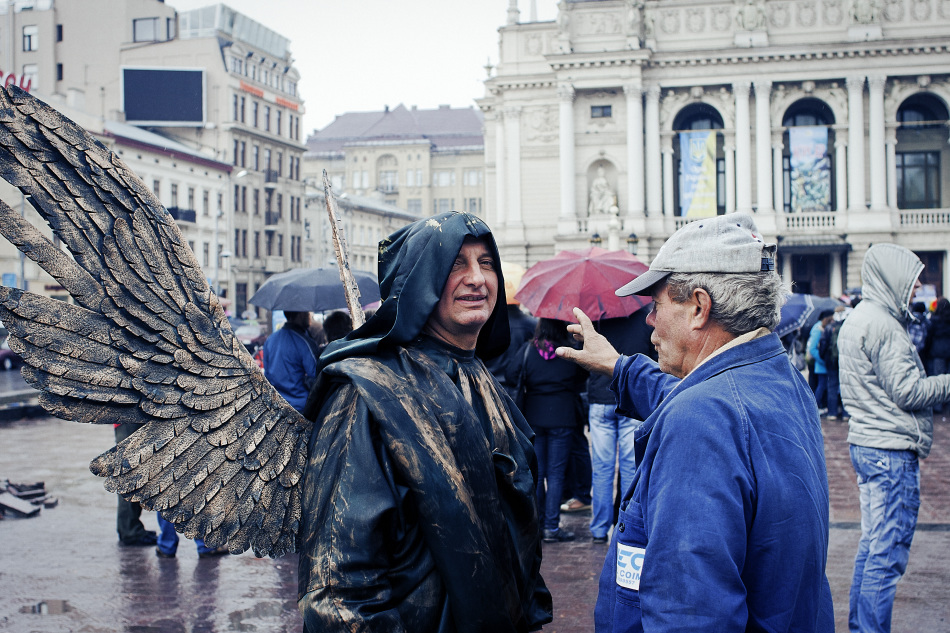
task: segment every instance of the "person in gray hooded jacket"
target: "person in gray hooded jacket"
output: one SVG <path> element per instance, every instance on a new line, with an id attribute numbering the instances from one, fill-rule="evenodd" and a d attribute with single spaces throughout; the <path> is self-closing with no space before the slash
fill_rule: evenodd
<path id="1" fill-rule="evenodd" d="M 862 532 L 856 559 L 849 604 L 849 627 L 851 632 L 889 631 L 896 585 L 906 569 L 920 501 L 919 460 L 928 456 L 933 438 L 933 408 L 950 400 L 950 376 L 927 377 L 921 360 L 904 327 L 913 318 L 909 306 L 920 283 L 918 279 L 924 267 L 917 256 L 896 244 L 876 244 L 868 250 L 862 268 L 863 298 L 842 326 L 838 339 L 841 393 L 846 409 L 851 413 L 848 440 L 859 489 Z"/>

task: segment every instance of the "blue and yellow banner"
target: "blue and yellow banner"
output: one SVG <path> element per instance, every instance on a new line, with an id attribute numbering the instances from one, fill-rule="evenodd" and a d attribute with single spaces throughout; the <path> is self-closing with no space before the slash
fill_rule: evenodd
<path id="1" fill-rule="evenodd" d="M 828 151 L 828 129 L 823 126 L 797 126 L 789 128 L 790 164 L 790 206 L 792 212 L 812 212 L 831 211 L 831 181 L 830 158 Z"/>
<path id="2" fill-rule="evenodd" d="M 691 218 L 711 217 L 717 215 L 716 168 L 716 132 L 711 130 L 679 132 L 680 142 L 681 171 L 680 184 L 680 215 Z"/>

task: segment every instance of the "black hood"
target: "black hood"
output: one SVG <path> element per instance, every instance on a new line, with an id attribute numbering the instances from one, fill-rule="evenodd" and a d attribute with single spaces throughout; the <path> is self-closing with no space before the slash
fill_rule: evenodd
<path id="1" fill-rule="evenodd" d="M 381 348 L 407 344 L 419 336 L 440 299 L 451 269 L 466 237 L 471 236 L 484 239 L 494 259 L 498 282 L 498 296 L 491 316 L 480 332 L 475 353 L 483 359 L 489 359 L 503 352 L 509 346 L 509 332 L 503 279 L 497 247 L 489 228 L 481 219 L 468 213 L 452 212 L 417 221 L 397 231 L 379 243 L 378 274 L 380 281 L 381 306 L 363 326 L 327 347 L 320 360 L 321 367 L 351 356 L 370 354 Z"/>

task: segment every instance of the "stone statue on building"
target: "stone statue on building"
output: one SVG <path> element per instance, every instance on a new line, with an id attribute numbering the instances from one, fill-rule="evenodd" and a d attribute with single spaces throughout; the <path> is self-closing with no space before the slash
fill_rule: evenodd
<path id="1" fill-rule="evenodd" d="M 570 53 L 572 49 L 570 42 L 570 25 L 571 17 L 569 11 L 569 6 L 567 0 L 561 0 L 558 4 L 557 29 L 557 47 L 559 52 L 564 53 Z"/>
<path id="2" fill-rule="evenodd" d="M 763 0 L 746 0 L 745 4 L 738 6 L 736 17 L 736 24 L 740 30 L 749 31 L 754 31 L 765 30 L 767 19 L 765 8 L 765 4 Z"/>
<path id="3" fill-rule="evenodd" d="M 851 0 L 850 7 L 850 16 L 852 24 L 871 24 L 878 21 L 880 10 L 880 5 L 879 0 Z"/>
<path id="4" fill-rule="evenodd" d="M 597 174 L 590 187 L 588 210 L 588 216 L 600 214 L 608 214 L 612 212 L 612 208 L 616 208 L 616 197 L 607 180 L 605 175 L 605 171 L 603 167 L 598 167 Z"/>
<path id="5" fill-rule="evenodd" d="M 639 48 L 643 27 L 643 14 L 644 0 L 626 0 L 625 26 L 628 43 L 634 48 Z"/>

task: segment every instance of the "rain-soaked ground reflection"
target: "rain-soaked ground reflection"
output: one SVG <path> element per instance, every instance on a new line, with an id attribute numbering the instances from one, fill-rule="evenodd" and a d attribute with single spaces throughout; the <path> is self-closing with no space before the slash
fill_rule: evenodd
<path id="1" fill-rule="evenodd" d="M 221 633 L 229 631 L 283 632 L 303 629 L 296 605 L 296 555 L 275 559 L 257 559 L 252 553 L 199 559 L 193 542 L 182 538 L 175 559 L 158 559 L 153 547 L 119 547 L 115 530 L 116 497 L 103 489 L 101 479 L 89 473 L 88 464 L 95 456 L 111 447 L 114 441 L 112 427 L 83 425 L 47 418 L 0 424 L 0 479 L 23 482 L 45 481 L 47 491 L 60 499 L 58 507 L 42 510 L 37 518 L 0 521 L 0 631 L 50 633 L 73 631 L 92 633 L 122 631 L 128 633 Z M 142 514 L 147 529 L 158 530 L 154 512 Z"/>

